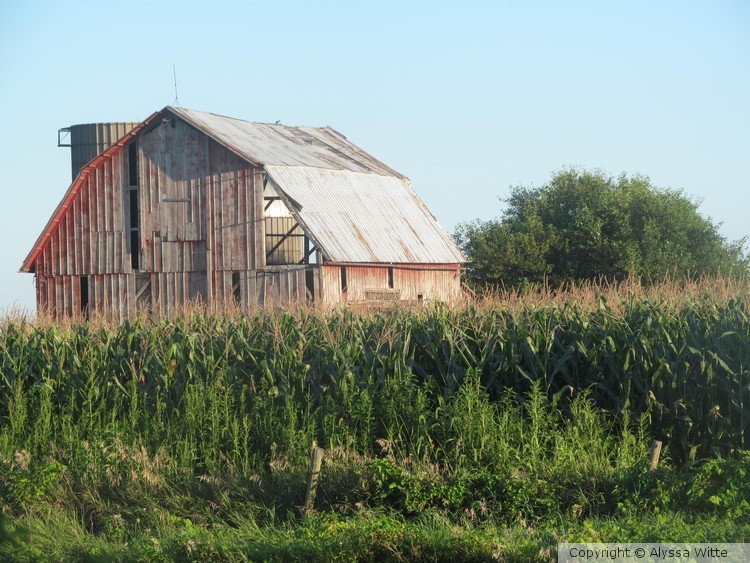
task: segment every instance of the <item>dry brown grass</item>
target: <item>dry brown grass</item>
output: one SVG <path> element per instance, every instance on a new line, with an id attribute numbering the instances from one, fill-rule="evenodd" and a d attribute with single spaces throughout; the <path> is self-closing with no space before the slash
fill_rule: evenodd
<path id="1" fill-rule="evenodd" d="M 720 277 L 703 277 L 695 279 L 670 279 L 654 284 L 649 284 L 638 278 L 631 278 L 621 281 L 612 281 L 604 279 L 595 281 L 569 282 L 557 287 L 552 287 L 547 284 L 534 285 L 524 290 L 516 289 L 501 289 L 487 292 L 475 302 L 482 308 L 499 308 L 512 311 L 565 306 L 576 306 L 586 310 L 596 310 L 604 300 L 612 313 L 617 313 L 623 310 L 628 303 L 648 301 L 670 308 L 680 308 L 699 301 L 709 301 L 718 306 L 726 305 L 730 301 L 750 296 L 750 279 L 745 278 L 741 279 Z"/>
<path id="2" fill-rule="evenodd" d="M 460 309 L 470 305 L 482 309 L 497 308 L 511 312 L 541 308 L 575 306 L 588 311 L 597 309 L 604 301 L 612 314 L 623 311 L 629 302 L 648 301 L 671 308 L 681 308 L 691 303 L 708 301 L 717 306 L 723 306 L 734 300 L 750 297 L 750 278 L 701 277 L 693 279 L 670 279 L 652 284 L 635 277 L 616 282 L 604 279 L 579 282 L 572 281 L 556 287 L 546 284 L 536 284 L 523 289 L 488 289 L 475 299 L 466 298 L 449 306 Z M 179 306 L 166 313 L 158 311 L 141 311 L 137 318 L 146 327 L 166 321 L 190 323 L 191 319 L 217 315 L 230 323 L 247 315 L 271 315 L 281 311 L 298 318 L 314 313 L 325 315 L 338 311 L 349 310 L 366 317 L 383 314 L 394 309 L 416 312 L 430 309 L 434 304 L 395 302 L 391 307 L 341 304 L 333 306 L 293 303 L 282 308 L 266 309 L 257 306 L 245 311 L 235 303 L 225 306 L 209 306 L 202 302 L 191 302 Z M 105 311 L 93 311 L 87 319 L 80 317 L 57 319 L 45 312 L 34 314 L 16 306 L 0 313 L 0 330 L 10 322 L 30 329 L 47 327 L 53 324 L 58 330 L 67 331 L 86 322 L 90 330 L 107 329 L 122 323 Z"/>

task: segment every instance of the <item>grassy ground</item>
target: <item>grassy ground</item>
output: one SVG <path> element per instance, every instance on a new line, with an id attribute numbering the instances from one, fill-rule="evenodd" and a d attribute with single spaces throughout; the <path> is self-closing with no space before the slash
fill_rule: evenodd
<path id="1" fill-rule="evenodd" d="M 750 537 L 750 524 L 713 516 L 688 516 L 682 512 L 576 520 L 553 521 L 530 526 L 519 523 L 508 526 L 470 521 L 455 521 L 433 510 L 406 520 L 402 514 L 368 510 L 357 515 L 321 514 L 261 526 L 252 518 L 237 519 L 231 525 L 195 526 L 189 519 L 166 522 L 153 529 L 108 534 L 93 534 L 79 521 L 54 509 L 43 515 L 29 515 L 20 520 L 0 545 L 0 559 L 9 561 L 390 561 L 556 561 L 557 544 L 563 542 L 747 542 Z"/>

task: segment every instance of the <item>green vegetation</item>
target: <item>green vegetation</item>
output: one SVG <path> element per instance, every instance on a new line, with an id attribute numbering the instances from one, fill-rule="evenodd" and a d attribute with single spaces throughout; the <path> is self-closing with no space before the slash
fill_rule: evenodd
<path id="1" fill-rule="evenodd" d="M 6 319 L 0 328 L 0 489 L 4 518 L 0 523 L 0 560 L 431 560 L 554 559 L 560 541 L 748 541 L 750 537 L 750 320 L 748 283 L 726 280 L 706 281 L 646 289 L 636 284 L 507 294 L 465 307 L 371 312 L 301 310 L 222 315 L 194 311 L 174 320 L 143 319 L 117 326 L 94 322 L 63 327 L 40 321 Z M 314 515 L 301 514 L 312 441 L 326 449 Z M 652 436 L 666 441 L 658 470 L 646 471 Z"/>
<path id="2" fill-rule="evenodd" d="M 468 279 L 475 287 L 494 286 L 516 287 L 547 280 L 554 286 L 570 280 L 622 280 L 630 275 L 657 281 L 670 277 L 713 275 L 745 275 L 749 272 L 750 260 L 744 252 L 745 239 L 730 243 L 719 234 L 718 226 L 698 213 L 698 203 L 692 201 L 680 191 L 656 189 L 648 179 L 642 176 L 611 178 L 600 172 L 567 169 L 554 174 L 550 182 L 539 188 L 515 187 L 506 202 L 507 208 L 499 220 L 479 221 L 459 225 L 454 236 L 469 261 Z"/>

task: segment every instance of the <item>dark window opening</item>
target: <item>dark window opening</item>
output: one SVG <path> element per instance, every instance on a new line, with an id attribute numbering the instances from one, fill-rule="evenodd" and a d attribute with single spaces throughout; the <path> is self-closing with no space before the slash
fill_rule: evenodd
<path id="1" fill-rule="evenodd" d="M 80 309 L 84 316 L 88 318 L 89 297 L 88 276 L 80 276 Z"/>
<path id="2" fill-rule="evenodd" d="M 137 188 L 130 188 L 129 208 L 130 230 L 130 242 L 131 266 L 133 270 L 138 270 L 140 266 L 140 241 L 139 218 L 139 197 Z"/>
<path id="3" fill-rule="evenodd" d="M 315 302 L 314 279 L 314 271 L 308 268 L 306 271 L 306 288 L 307 300 L 311 302 Z"/>
<path id="4" fill-rule="evenodd" d="M 341 289 L 342 293 L 346 293 L 348 291 L 347 284 L 347 280 L 346 269 L 343 265 L 341 268 L 341 275 L 340 273 L 341 281 Z"/>
<path id="5" fill-rule="evenodd" d="M 395 288 L 394 287 L 393 267 L 389 267 L 388 270 L 388 287 L 391 289 Z"/>
<path id="6" fill-rule="evenodd" d="M 234 301 L 237 303 L 241 303 L 241 295 L 240 276 L 240 272 L 232 272 L 232 290 Z"/>
<path id="7" fill-rule="evenodd" d="M 424 301 L 424 297 L 422 293 L 418 294 L 418 302 L 420 302 L 420 303 Z"/>
<path id="8" fill-rule="evenodd" d="M 140 238 L 138 229 L 132 229 L 130 235 L 131 257 L 131 268 L 134 270 L 139 270 L 140 243 Z"/>
<path id="9" fill-rule="evenodd" d="M 137 190 L 130 190 L 130 228 L 133 229 L 139 229 L 139 215 L 138 210 L 139 198 Z"/>
<path id="10" fill-rule="evenodd" d="M 128 152 L 129 174 L 129 185 L 132 186 L 138 185 L 138 176 L 137 145 L 135 141 L 129 145 Z"/>

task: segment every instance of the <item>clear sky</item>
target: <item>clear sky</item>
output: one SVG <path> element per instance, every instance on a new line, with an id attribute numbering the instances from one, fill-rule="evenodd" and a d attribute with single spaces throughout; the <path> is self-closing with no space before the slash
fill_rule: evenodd
<path id="1" fill-rule="evenodd" d="M 70 183 L 70 150 L 57 147 L 57 129 L 74 124 L 105 121 L 139 121 L 175 101 L 174 63 L 180 106 L 256 121 L 280 121 L 289 125 L 330 126 L 413 181 L 416 190 L 449 233 L 459 222 L 497 217 L 512 186 L 542 186 L 556 170 L 570 165 L 649 176 L 656 186 L 682 189 L 692 198 L 703 201 L 699 210 L 721 225 L 721 233 L 731 241 L 750 234 L 750 3 L 746 0 L 513 1 L 313 2 L 77 1 L 0 0 L 0 249 L 0 313 L 14 306 L 34 312 L 33 275 L 16 273 Z"/>

